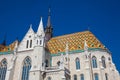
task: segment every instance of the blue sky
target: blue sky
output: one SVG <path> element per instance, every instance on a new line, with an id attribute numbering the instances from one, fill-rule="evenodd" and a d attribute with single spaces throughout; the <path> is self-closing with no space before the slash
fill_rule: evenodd
<path id="1" fill-rule="evenodd" d="M 48 8 L 50 4 L 51 6 L 51 19 L 54 30 L 54 36 L 56 36 L 77 32 L 88 30 L 88 26 L 90 30 L 112 53 L 113 61 L 115 64 L 118 70 L 120 71 L 120 64 L 119 66 L 120 60 L 120 36 L 120 4 L 120 0 L 0 0 L 0 42 L 2 42 L 5 34 L 7 35 L 7 44 L 11 43 L 12 42 L 16 39 L 17 36 L 20 41 L 22 39 L 29 28 L 29 25 L 32 24 L 35 31 L 37 31 L 41 15 L 43 18 L 44 26 L 46 26 L 48 12 Z"/>

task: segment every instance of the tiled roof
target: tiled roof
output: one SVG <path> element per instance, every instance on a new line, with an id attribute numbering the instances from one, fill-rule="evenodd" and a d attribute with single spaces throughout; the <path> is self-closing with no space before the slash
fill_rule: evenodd
<path id="1" fill-rule="evenodd" d="M 47 46 L 50 52 L 50 53 L 55 54 L 59 52 L 65 52 L 66 45 L 67 41 L 69 46 L 69 51 L 76 50 L 83 50 L 84 48 L 84 41 L 86 40 L 88 47 L 89 48 L 100 48 L 104 49 L 104 47 L 102 43 L 89 31 L 85 31 L 83 32 L 79 32 L 71 34 L 61 36 L 55 37 L 52 38 L 48 41 Z"/>
<path id="2" fill-rule="evenodd" d="M 0 49 L 1 47 L 0 52 L 2 52 L 13 51 L 16 43 L 18 41 L 14 41 L 14 42 L 7 46 L 0 45 Z"/>

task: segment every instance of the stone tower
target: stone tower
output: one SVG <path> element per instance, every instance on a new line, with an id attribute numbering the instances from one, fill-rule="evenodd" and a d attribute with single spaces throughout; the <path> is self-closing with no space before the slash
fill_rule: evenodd
<path id="1" fill-rule="evenodd" d="M 44 41 L 45 35 L 43 26 L 42 17 L 37 31 L 37 32 L 34 37 L 34 43 L 33 52 L 32 57 L 33 55 L 32 59 L 33 63 L 31 64 L 34 66 L 31 67 L 29 80 L 43 80 L 42 74 L 45 69 L 45 48 Z"/>

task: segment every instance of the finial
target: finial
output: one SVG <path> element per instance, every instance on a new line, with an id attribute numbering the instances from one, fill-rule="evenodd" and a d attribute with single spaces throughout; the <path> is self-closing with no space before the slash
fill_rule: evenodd
<path id="1" fill-rule="evenodd" d="M 44 30 L 43 25 L 42 16 L 39 24 L 39 26 L 37 32 L 38 35 L 44 35 Z"/>
<path id="2" fill-rule="evenodd" d="M 30 24 L 30 28 L 32 28 L 32 24 Z"/>
<path id="3" fill-rule="evenodd" d="M 87 51 L 88 50 L 88 46 L 86 40 L 84 42 L 84 50 Z"/>
<path id="4" fill-rule="evenodd" d="M 49 15 L 50 16 L 51 11 L 49 6 L 48 16 Z"/>

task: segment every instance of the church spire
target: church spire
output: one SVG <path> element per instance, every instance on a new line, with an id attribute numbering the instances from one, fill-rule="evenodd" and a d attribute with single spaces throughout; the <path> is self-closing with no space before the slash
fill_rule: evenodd
<path id="1" fill-rule="evenodd" d="M 49 7 L 48 16 L 47 25 L 45 31 L 46 42 L 47 41 L 49 41 L 52 37 L 53 35 L 52 34 L 53 30 L 51 22 L 51 11 Z"/>
<path id="2" fill-rule="evenodd" d="M 51 27 L 51 21 L 50 19 L 51 15 L 51 11 L 49 7 L 48 16 L 47 27 Z"/>
<path id="3" fill-rule="evenodd" d="M 43 25 L 42 16 L 40 22 L 37 32 L 37 35 L 43 35 L 44 37 L 44 29 Z"/>

